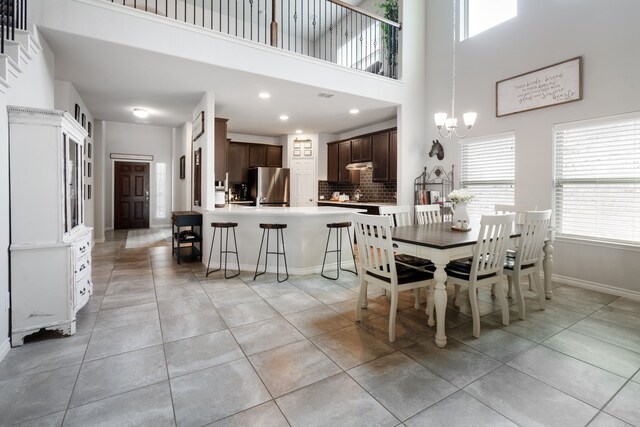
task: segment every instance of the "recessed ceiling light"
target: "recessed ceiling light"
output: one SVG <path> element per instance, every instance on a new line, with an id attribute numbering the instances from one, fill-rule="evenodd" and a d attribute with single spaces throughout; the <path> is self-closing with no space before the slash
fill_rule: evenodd
<path id="1" fill-rule="evenodd" d="M 359 113 L 359 110 L 354 108 L 355 109 L 351 109 L 349 112 L 349 113 L 354 115 Z"/>
<path id="2" fill-rule="evenodd" d="M 301 134 L 303 131 L 299 129 L 294 132 L 297 134 Z"/>
<path id="3" fill-rule="evenodd" d="M 146 109 L 140 108 L 134 108 L 133 111 L 133 113 L 136 117 L 141 118 L 143 119 L 148 117 L 148 112 Z"/>
<path id="4" fill-rule="evenodd" d="M 290 118 L 286 115 L 280 115 L 280 120 L 285 121 L 289 119 Z"/>
<path id="5" fill-rule="evenodd" d="M 265 92 L 261 92 L 260 94 L 259 92 L 259 97 L 263 99 L 267 99 L 271 97 L 271 95 L 269 93 Z"/>

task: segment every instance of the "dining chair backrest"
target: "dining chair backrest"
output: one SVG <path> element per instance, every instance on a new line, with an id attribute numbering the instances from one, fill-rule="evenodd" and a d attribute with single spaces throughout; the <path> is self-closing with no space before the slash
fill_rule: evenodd
<path id="1" fill-rule="evenodd" d="M 420 225 L 436 223 L 440 223 L 443 222 L 441 212 L 440 205 L 436 204 L 429 205 L 415 205 L 415 214 L 418 224 Z"/>
<path id="2" fill-rule="evenodd" d="M 407 226 L 412 225 L 411 220 L 411 210 L 409 205 L 400 205 L 396 206 L 379 206 L 379 214 L 383 216 L 387 216 L 391 218 L 391 227 Z"/>
<path id="3" fill-rule="evenodd" d="M 392 247 L 390 218 L 387 216 L 379 216 L 354 213 L 353 220 L 358 248 L 358 256 L 360 263 L 361 273 L 371 272 L 376 275 L 390 279 L 392 283 L 397 283 L 397 275 L 396 271 L 393 245 Z"/>
<path id="4" fill-rule="evenodd" d="M 520 239 L 521 243 L 516 256 L 515 264 L 520 266 L 537 263 L 543 253 L 544 242 L 548 229 L 552 211 L 546 210 L 544 211 L 527 211 L 525 214 L 524 224 Z"/>
<path id="5" fill-rule="evenodd" d="M 474 274 L 477 278 L 487 275 L 497 273 L 501 274 L 504 267 L 504 261 L 515 215 L 516 214 L 482 215 L 480 223 L 480 229 L 477 242 L 475 246 L 470 280 L 474 279 Z"/>
<path id="6" fill-rule="evenodd" d="M 494 211 L 496 214 L 515 213 L 515 224 L 523 224 L 524 220 L 525 212 L 523 211 L 518 211 L 514 205 L 498 204 L 494 204 Z"/>

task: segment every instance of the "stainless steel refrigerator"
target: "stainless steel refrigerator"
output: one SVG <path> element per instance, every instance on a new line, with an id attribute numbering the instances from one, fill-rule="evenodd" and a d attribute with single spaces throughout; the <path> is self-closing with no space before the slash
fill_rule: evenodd
<path id="1" fill-rule="evenodd" d="M 249 177 L 250 195 L 256 206 L 289 206 L 290 170 L 287 168 L 263 167 L 249 168 Z"/>

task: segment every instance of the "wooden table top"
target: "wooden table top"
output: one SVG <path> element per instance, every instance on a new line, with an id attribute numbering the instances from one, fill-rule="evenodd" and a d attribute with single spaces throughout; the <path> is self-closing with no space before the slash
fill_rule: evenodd
<path id="1" fill-rule="evenodd" d="M 475 244 L 477 241 L 480 228 L 480 223 L 471 223 L 471 231 L 459 231 L 451 229 L 452 222 L 434 223 L 433 224 L 396 227 L 391 230 L 393 240 L 422 246 L 440 249 L 446 249 Z M 520 237 L 522 225 L 515 225 L 511 233 L 511 237 Z"/>

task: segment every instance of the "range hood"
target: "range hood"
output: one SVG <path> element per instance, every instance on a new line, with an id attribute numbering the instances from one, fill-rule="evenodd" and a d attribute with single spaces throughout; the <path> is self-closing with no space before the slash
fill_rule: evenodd
<path id="1" fill-rule="evenodd" d="M 346 166 L 347 171 L 348 170 L 358 170 L 373 169 L 373 165 L 372 162 L 361 162 L 357 163 L 351 163 Z"/>

